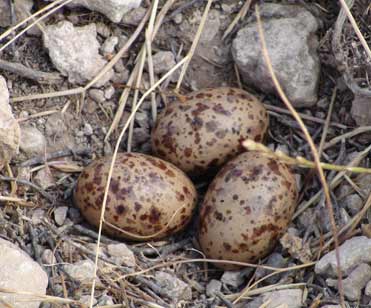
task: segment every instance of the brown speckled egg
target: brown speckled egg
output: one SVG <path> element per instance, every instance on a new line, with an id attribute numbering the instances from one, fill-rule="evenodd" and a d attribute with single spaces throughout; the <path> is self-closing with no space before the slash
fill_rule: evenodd
<path id="1" fill-rule="evenodd" d="M 278 239 L 285 231 L 292 218 L 296 205 L 298 193 L 295 178 L 286 165 L 257 152 L 246 152 L 227 163 L 220 171 L 210 185 L 201 208 L 199 231 L 199 240 L 201 248 L 208 258 L 244 262 L 254 262 L 267 255 L 276 244 Z M 216 266 L 226 269 L 235 269 L 236 266 L 217 263 Z"/>
<path id="2" fill-rule="evenodd" d="M 185 97 L 184 101 L 179 100 L 167 106 L 159 118 L 152 132 L 152 147 L 155 154 L 164 159 L 171 162 L 190 175 L 195 176 L 220 167 L 231 158 L 242 152 L 241 141 L 247 139 L 252 139 L 258 142 L 262 141 L 268 126 L 268 117 L 264 106 L 253 96 L 245 91 L 236 88 L 222 87 L 220 88 L 211 88 L 192 93 Z"/>
<path id="3" fill-rule="evenodd" d="M 105 223 L 103 229 L 107 235 L 136 240 L 158 239 L 172 234 L 184 228 L 191 218 L 196 202 L 197 195 L 194 185 L 183 172 L 173 165 L 158 158 L 138 153 L 119 153 L 116 160 L 109 190 L 105 214 L 105 221 L 132 234 L 147 237 L 142 238 L 125 234 Z M 82 214 L 90 224 L 98 227 L 101 213 L 101 209 L 107 177 L 112 157 L 105 157 L 95 161 L 85 168 L 78 179 L 74 195 L 74 201 L 80 209 Z M 165 231 L 157 234 L 161 230 Z"/>

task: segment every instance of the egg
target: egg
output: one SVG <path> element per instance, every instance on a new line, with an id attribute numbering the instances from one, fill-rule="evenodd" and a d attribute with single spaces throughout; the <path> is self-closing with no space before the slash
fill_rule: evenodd
<path id="1" fill-rule="evenodd" d="M 102 230 L 107 234 L 116 237 L 137 240 L 159 239 L 172 234 L 184 228 L 190 220 L 196 204 L 197 195 L 195 187 L 189 179 L 183 172 L 173 165 L 158 158 L 138 153 L 119 153 L 116 159 L 109 189 L 105 212 L 105 222 Z M 105 188 L 112 157 L 105 157 L 95 161 L 84 169 L 78 178 L 74 193 L 74 201 L 87 221 L 95 227 L 99 226 L 101 211 Z M 121 233 L 120 229 L 126 231 Z"/>
<path id="2" fill-rule="evenodd" d="M 216 169 L 232 158 L 238 155 L 243 150 L 240 144 L 242 140 L 249 139 L 259 142 L 263 140 L 268 124 L 268 118 L 266 110 L 260 101 L 252 95 L 241 89 L 226 87 L 210 88 L 191 93 L 184 98 L 168 105 L 159 117 L 151 136 L 153 150 L 156 155 L 172 163 L 190 175 L 195 176 Z"/>
<path id="3" fill-rule="evenodd" d="M 208 258 L 244 262 L 255 262 L 269 253 L 275 246 L 279 238 L 286 230 L 292 218 L 296 206 L 298 193 L 295 178 L 287 166 L 276 160 L 258 152 L 246 152 L 227 163 L 220 171 L 210 185 L 203 201 L 200 213 L 198 238 L 202 250 Z M 216 263 L 215 265 L 224 269 L 234 269 L 238 266 Z"/>

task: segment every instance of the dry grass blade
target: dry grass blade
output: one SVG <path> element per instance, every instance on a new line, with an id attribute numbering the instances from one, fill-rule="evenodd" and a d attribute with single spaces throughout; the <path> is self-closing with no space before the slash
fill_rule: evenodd
<path id="1" fill-rule="evenodd" d="M 186 56 L 178 63 L 158 81 L 148 90 L 142 96 L 137 105 L 130 115 L 121 132 L 116 143 L 110 166 L 108 174 L 107 182 L 105 187 L 104 196 L 102 204 L 100 220 L 99 227 L 97 243 L 94 271 L 94 278 L 91 291 L 90 307 L 93 307 L 94 294 L 96 281 L 96 277 L 98 265 L 99 255 L 100 242 L 102 233 L 102 228 L 104 220 L 104 216 L 107 202 L 108 193 L 113 172 L 114 165 L 121 142 L 126 131 L 130 123 L 133 119 L 136 112 L 142 104 L 146 97 L 157 87 L 171 75 L 177 69 L 183 65 L 188 60 L 188 56 Z"/>
<path id="2" fill-rule="evenodd" d="M 330 218 L 331 227 L 332 233 L 334 237 L 335 248 L 335 252 L 337 264 L 338 288 L 340 296 L 340 302 L 343 308 L 345 307 L 344 294 L 342 282 L 342 276 L 340 266 L 339 245 L 337 235 L 337 228 L 334 216 L 334 213 L 330 196 L 329 190 L 324 174 L 323 170 L 321 167 L 318 152 L 314 143 L 304 123 L 288 99 L 281 86 L 276 76 L 271 63 L 266 44 L 265 39 L 261 18 L 259 12 L 259 8 L 257 4 L 255 8 L 257 18 L 258 28 L 259 35 L 262 46 L 262 51 L 264 58 L 266 64 L 269 70 L 272 79 L 276 89 L 279 95 L 286 106 L 290 111 L 302 130 L 309 145 L 315 162 L 319 177 L 320 181 L 322 185 L 325 196 L 326 201 L 326 205 Z"/>
<path id="3" fill-rule="evenodd" d="M 348 138 L 350 138 L 363 133 L 370 132 L 371 130 L 371 126 L 360 126 L 362 127 L 358 127 L 351 131 L 339 136 L 335 137 L 326 143 L 325 143 L 323 148 L 324 150 L 327 149 Z"/>
<path id="4" fill-rule="evenodd" d="M 243 5 L 241 9 L 232 22 L 228 27 L 224 33 L 222 39 L 224 40 L 233 30 L 239 21 L 245 17 L 251 5 L 252 0 L 246 0 L 245 4 Z"/>
<path id="5" fill-rule="evenodd" d="M 177 83 L 176 89 L 177 91 L 179 90 L 186 73 L 189 64 L 197 47 L 199 41 L 204 27 L 206 22 L 211 5 L 213 1 L 214 0 L 208 0 L 208 1 L 206 6 L 199 26 L 189 52 L 187 56 L 188 60 L 186 64 L 183 66 Z"/>

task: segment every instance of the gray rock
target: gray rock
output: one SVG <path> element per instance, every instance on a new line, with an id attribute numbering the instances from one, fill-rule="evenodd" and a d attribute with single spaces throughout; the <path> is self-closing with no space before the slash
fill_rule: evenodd
<path id="1" fill-rule="evenodd" d="M 371 239 L 369 239 L 365 236 L 357 236 L 359 237 L 354 237 L 344 242 L 339 248 L 341 268 L 342 273 L 346 276 L 350 274 L 359 264 L 364 263 L 371 263 Z M 315 272 L 318 274 L 324 274 L 332 277 L 336 277 L 336 262 L 335 251 L 331 251 L 325 255 L 316 263 L 315 268 Z"/>
<path id="2" fill-rule="evenodd" d="M 156 74 L 160 74 L 168 72 L 168 71 L 176 65 L 175 58 L 172 52 L 168 51 L 158 51 L 153 57 L 153 61 L 154 71 Z"/>
<path id="3" fill-rule="evenodd" d="M 371 125 L 371 111 L 369 107 L 371 102 L 371 97 L 363 95 L 360 95 L 356 94 L 352 102 L 351 115 L 353 119 L 354 119 L 358 126 L 366 126 Z"/>
<path id="4" fill-rule="evenodd" d="M 363 205 L 363 201 L 361 197 L 357 194 L 354 194 L 346 196 L 342 202 L 342 206 L 344 206 L 349 211 L 352 216 L 356 214 L 362 209 Z"/>
<path id="5" fill-rule="evenodd" d="M 107 245 L 107 251 L 109 255 L 115 259 L 116 263 L 130 267 L 134 267 L 136 265 L 136 261 L 134 253 L 123 243 L 119 243 L 121 244 L 111 244 Z"/>
<path id="6" fill-rule="evenodd" d="M 280 83 L 291 102 L 297 107 L 304 107 L 313 106 L 317 100 L 317 89 L 319 80 L 320 66 L 319 60 L 316 50 L 318 44 L 318 40 L 315 34 L 318 27 L 318 22 L 312 14 L 301 6 L 266 3 L 261 6 L 261 14 L 263 18 L 263 26 L 267 47 L 274 71 Z M 233 42 L 232 53 L 235 61 L 245 81 L 265 92 L 275 93 L 275 88 L 261 52 L 261 45 L 259 36 L 257 32 L 257 23 L 254 21 L 239 31 Z"/>
<path id="7" fill-rule="evenodd" d="M 321 308 L 343 308 L 339 305 L 324 305 L 326 306 L 322 306 Z"/>
<path id="8" fill-rule="evenodd" d="M 84 126 L 83 131 L 84 135 L 89 136 L 91 136 L 94 132 L 93 128 L 92 127 L 89 123 L 85 123 Z"/>
<path id="9" fill-rule="evenodd" d="M 269 292 L 267 292 L 255 299 L 246 306 L 246 308 L 258 308 L 264 304 L 262 303 L 268 303 L 263 307 L 268 308 L 275 308 L 279 307 L 292 308 L 299 308 L 303 307 L 302 296 L 303 298 L 303 291 L 300 289 L 283 289 L 285 290 L 280 290 Z"/>
<path id="10" fill-rule="evenodd" d="M 52 250 L 48 249 L 45 249 L 42 254 L 41 258 L 43 263 L 46 264 L 51 265 L 56 263 L 56 259 L 54 255 Z"/>
<path id="11" fill-rule="evenodd" d="M 66 206 L 58 206 L 54 211 L 54 219 L 56 223 L 58 226 L 62 226 L 64 223 L 67 217 L 68 207 Z"/>
<path id="12" fill-rule="evenodd" d="M 9 2 L 7 1 L 2 0 L 1 2 L 0 0 L 0 27 L 6 27 L 10 26 L 11 22 L 11 18 Z"/>
<path id="13" fill-rule="evenodd" d="M 101 51 L 104 56 L 106 56 L 114 53 L 116 47 L 119 41 L 118 37 L 116 36 L 112 36 L 106 39 L 101 47 Z"/>
<path id="14" fill-rule="evenodd" d="M 99 103 L 101 103 L 105 101 L 104 91 L 97 89 L 90 89 L 88 93 L 90 98 L 91 98 L 95 101 Z"/>
<path id="15" fill-rule="evenodd" d="M 81 296 L 81 297 L 79 301 L 83 304 L 84 304 L 88 307 L 90 305 L 90 301 L 91 297 L 90 295 L 85 295 Z M 93 301 L 93 305 L 94 307 L 97 303 L 98 302 L 97 299 L 94 298 Z"/>
<path id="16" fill-rule="evenodd" d="M 12 243 L 6 240 L 0 239 L 0 264 L 2 265 L 0 273 L 0 288 L 23 292 L 27 292 L 31 294 L 45 295 L 48 282 L 48 277 L 44 270 L 22 250 Z M 7 302 L 11 307 L 18 308 L 38 308 L 40 304 L 32 295 L 25 295 L 6 293 L 0 292 L 0 298 L 1 302 Z"/>
<path id="17" fill-rule="evenodd" d="M 365 295 L 370 296 L 371 298 L 371 279 L 367 284 L 365 288 Z"/>
<path id="18" fill-rule="evenodd" d="M 263 265 L 279 268 L 282 268 L 287 266 L 288 262 L 281 254 L 277 253 L 272 253 L 268 258 L 267 262 Z M 257 280 L 271 273 L 272 271 L 267 270 L 263 268 L 258 268 L 255 273 L 256 278 Z M 277 283 L 281 276 L 282 275 L 275 275 L 266 279 L 266 283 L 273 284 Z"/>
<path id="19" fill-rule="evenodd" d="M 139 8 L 134 9 L 123 16 L 122 21 L 122 23 L 134 26 L 137 26 L 143 19 L 147 11 L 146 9 L 142 7 L 137 7 Z"/>
<path id="20" fill-rule="evenodd" d="M 115 93 L 115 88 L 111 85 L 107 87 L 104 91 L 104 97 L 108 100 L 112 98 Z"/>
<path id="21" fill-rule="evenodd" d="M 116 23 L 120 22 L 123 16 L 132 9 L 140 6 L 142 0 L 88 0 L 90 1 L 82 0 L 75 0 L 67 6 L 73 7 L 78 6 L 82 6 L 89 9 L 89 10 L 96 11 L 103 14 L 107 17 L 112 21 Z"/>
<path id="22" fill-rule="evenodd" d="M 210 297 L 214 297 L 216 292 L 220 292 L 221 290 L 222 284 L 219 280 L 213 279 L 207 284 L 206 289 L 206 295 Z"/>
<path id="23" fill-rule="evenodd" d="M 46 145 L 46 141 L 44 136 L 36 127 L 30 126 L 21 126 L 21 128 L 20 149 L 29 157 L 37 155 L 41 155 L 45 153 Z"/>
<path id="24" fill-rule="evenodd" d="M 46 27 L 43 36 L 45 47 L 49 50 L 49 55 L 53 63 L 60 72 L 67 77 L 71 83 L 77 83 L 81 84 L 94 78 L 102 69 L 107 62 L 103 58 L 99 53 L 99 44 L 96 37 L 97 35 L 95 23 L 81 27 L 74 27 L 73 24 L 67 21 L 60 22 Z M 97 87 L 107 82 L 113 76 L 113 70 L 109 70 L 95 85 Z"/>
<path id="25" fill-rule="evenodd" d="M 160 271 L 159 271 L 155 273 L 155 277 L 156 282 L 167 294 L 171 294 L 172 297 L 174 302 L 176 303 L 182 300 L 191 300 L 192 298 L 192 291 L 190 286 L 181 280 L 174 276 L 168 273 Z"/>
<path id="26" fill-rule="evenodd" d="M 0 75 L 0 170 L 3 168 L 4 164 L 10 161 L 13 156 L 17 154 L 19 148 L 20 136 L 20 128 L 18 123 L 14 117 L 9 103 L 9 94 L 6 83 L 5 79 Z"/>
<path id="27" fill-rule="evenodd" d="M 35 226 L 42 223 L 42 222 L 45 217 L 45 211 L 42 209 L 38 209 L 40 208 L 33 210 L 31 220 L 33 225 Z"/>
<path id="28" fill-rule="evenodd" d="M 94 279 L 94 262 L 88 259 L 89 260 L 85 260 L 79 261 L 73 264 L 68 264 L 63 266 L 63 267 L 67 274 L 71 276 L 71 278 L 77 281 L 84 285 L 89 285 L 91 284 L 93 279 Z"/>
<path id="29" fill-rule="evenodd" d="M 55 185 L 55 180 L 49 168 L 45 167 L 37 172 L 33 179 L 35 183 L 41 187 L 41 188 L 46 189 Z"/>
<path id="30" fill-rule="evenodd" d="M 221 278 L 221 282 L 226 285 L 231 286 L 235 288 L 237 288 L 243 284 L 245 279 L 245 271 L 243 270 L 241 271 L 225 271 L 222 276 Z"/>
<path id="31" fill-rule="evenodd" d="M 353 301 L 359 300 L 362 294 L 362 290 L 371 279 L 371 268 L 368 264 L 362 263 L 356 269 L 351 272 L 347 278 L 343 280 L 344 294 L 347 299 Z M 326 281 L 329 286 L 336 287 L 338 286 L 338 281 L 335 279 L 327 279 Z"/>

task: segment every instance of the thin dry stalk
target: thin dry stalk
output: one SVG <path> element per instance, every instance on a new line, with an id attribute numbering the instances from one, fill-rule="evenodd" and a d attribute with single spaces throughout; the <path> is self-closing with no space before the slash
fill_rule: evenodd
<path id="1" fill-rule="evenodd" d="M 179 91 L 181 85 L 184 78 L 190 62 L 193 56 L 196 49 L 202 33 L 204 27 L 206 22 L 211 5 L 213 1 L 214 0 L 208 0 L 207 4 L 204 11 L 200 24 L 196 33 L 195 38 L 187 55 L 188 61 L 182 68 L 177 84 L 176 89 L 176 91 Z"/>
<path id="2" fill-rule="evenodd" d="M 371 126 L 360 126 L 362 127 L 358 127 L 353 130 L 339 136 L 335 137 L 329 141 L 330 142 L 325 143 L 323 148 L 324 150 L 327 149 L 348 138 L 350 138 L 363 133 L 370 132 L 371 130 Z"/>
<path id="3" fill-rule="evenodd" d="M 330 218 L 331 229 L 334 237 L 335 251 L 337 265 L 338 287 L 339 292 L 340 296 L 340 302 L 342 307 L 345 308 L 344 293 L 342 282 L 342 275 L 340 266 L 339 245 L 337 235 L 337 228 L 336 223 L 334 217 L 334 213 L 328 186 L 325 177 L 323 170 L 321 167 L 320 162 L 319 156 L 315 145 L 304 123 L 288 99 L 281 86 L 276 76 L 271 63 L 267 48 L 258 5 L 257 4 L 255 8 L 258 25 L 258 30 L 260 39 L 262 46 L 262 50 L 265 61 L 276 89 L 279 95 L 286 106 L 290 111 L 302 130 L 309 145 L 316 164 L 316 168 L 322 185 L 326 201 L 326 204 Z"/>
<path id="4" fill-rule="evenodd" d="M 124 126 L 118 138 L 114 151 L 111 162 L 104 194 L 101 211 L 97 243 L 95 258 L 94 275 L 91 291 L 90 308 L 94 307 L 93 306 L 94 294 L 95 290 L 97 269 L 98 268 L 99 252 L 101 238 L 102 232 L 102 228 L 104 220 L 104 216 L 107 202 L 108 193 L 113 172 L 113 170 L 120 144 L 127 129 L 135 114 L 147 96 L 173 73 L 177 69 L 183 65 L 188 59 L 188 55 L 179 62 L 147 91 L 143 95 L 139 101 L 136 107 L 132 112 Z"/>
<path id="5" fill-rule="evenodd" d="M 244 19 L 251 5 L 252 0 L 246 0 L 246 1 L 242 7 L 239 12 L 235 17 L 224 33 L 222 39 L 223 40 L 232 32 L 234 28 L 241 19 Z"/>

